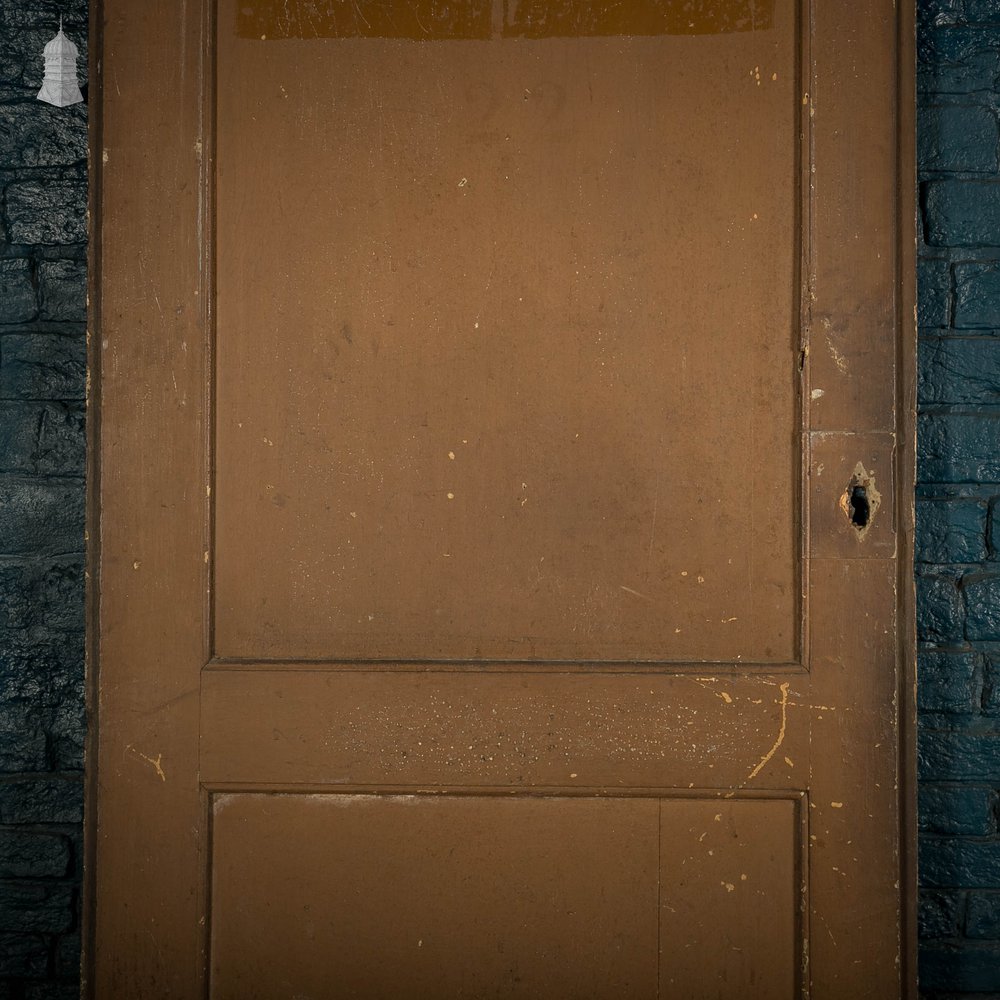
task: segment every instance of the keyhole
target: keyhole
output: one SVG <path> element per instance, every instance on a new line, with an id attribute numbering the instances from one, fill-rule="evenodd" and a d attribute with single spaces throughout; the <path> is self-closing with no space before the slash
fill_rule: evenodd
<path id="1" fill-rule="evenodd" d="M 866 538 L 877 515 L 881 504 L 881 495 L 876 486 L 874 474 L 865 470 L 864 466 L 859 462 L 855 468 L 853 476 L 838 499 L 838 505 L 845 519 L 854 531 L 859 542 Z"/>
<path id="2" fill-rule="evenodd" d="M 868 526 L 871 510 L 866 487 L 857 484 L 852 487 L 849 499 L 851 523 L 859 530 L 863 530 Z"/>

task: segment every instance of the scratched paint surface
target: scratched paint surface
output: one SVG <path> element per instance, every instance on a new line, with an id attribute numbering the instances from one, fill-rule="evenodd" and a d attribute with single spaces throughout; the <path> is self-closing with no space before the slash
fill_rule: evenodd
<path id="1" fill-rule="evenodd" d="M 460 3 L 437 0 L 391 4 L 369 0 L 347 3 L 342 0 L 243 0 L 236 14 L 236 32 L 242 37 L 266 40 L 297 38 L 395 38 L 428 41 L 461 39 L 620 36 L 677 34 L 694 35 L 767 30 L 772 27 L 775 0 L 687 0 L 678 3 L 661 0 L 632 0 L 628 3 L 575 4 L 549 0 L 482 0 Z"/>
<path id="2" fill-rule="evenodd" d="M 468 995 L 867 998 L 898 997 L 904 971 L 898 732 L 905 703 L 907 511 L 909 422 L 893 408 L 913 392 L 905 369 L 894 392 L 893 358 L 907 366 L 906 204 L 893 197 L 896 166 L 907 161 L 907 107 L 892 96 L 907 55 L 905 5 L 869 2 L 862 32 L 854 5 L 809 4 L 806 99 L 794 78 L 795 19 L 778 3 L 771 28 L 718 34 L 413 42 L 403 39 L 242 39 L 231 33 L 239 0 L 222 0 L 217 23 L 186 6 L 105 0 L 99 184 L 101 284 L 92 350 L 100 393 L 99 731 L 91 955 L 95 996 L 232 997 L 347 994 L 328 978 L 349 967 L 358 994 L 436 998 L 468 970 Z M 799 613 L 786 592 L 808 584 L 808 642 L 802 667 L 734 668 L 728 663 L 589 669 L 587 652 L 698 655 L 766 648 Z M 537 657 L 509 663 L 218 662 L 212 653 L 242 648 L 255 654 L 510 651 Z M 811 403 L 808 560 L 790 570 L 798 413 L 789 371 Z M 807 125 L 805 294 L 810 357 L 793 336 L 794 147 Z M 863 539 L 838 503 L 860 463 L 883 497 Z M 219 67 L 216 115 L 206 108 L 207 65 Z"/>
<path id="3" fill-rule="evenodd" d="M 516 674 L 482 675 L 465 671 L 452 675 L 381 672 L 366 675 L 257 669 L 240 675 L 224 670 L 206 676 L 203 717 L 206 721 L 202 765 L 204 780 L 218 784 L 264 781 L 272 784 L 339 782 L 433 786 L 441 784 L 520 786 L 718 788 L 733 796 L 777 786 L 799 788 L 809 780 L 809 727 L 844 716 L 836 704 L 812 704 L 806 685 L 764 680 L 758 676 L 656 675 L 626 681 L 601 673 L 581 678 L 540 672 L 528 684 Z"/>
<path id="4" fill-rule="evenodd" d="M 524 39 L 419 46 L 387 39 L 292 39 L 274 47 L 222 33 L 219 50 L 216 650 L 223 656 L 277 658 L 420 658 L 788 662 L 796 657 L 798 629 L 798 502 L 797 157 L 800 115 L 795 4 L 787 2 L 752 31 L 637 38 Z M 233 2 L 220 8 L 220 23 L 232 24 L 241 8 Z"/>

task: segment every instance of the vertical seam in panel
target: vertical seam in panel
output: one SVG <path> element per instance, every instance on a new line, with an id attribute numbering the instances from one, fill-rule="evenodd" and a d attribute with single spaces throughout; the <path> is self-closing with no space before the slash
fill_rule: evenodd
<path id="1" fill-rule="evenodd" d="M 656 993 L 658 1000 L 662 995 L 661 981 L 662 955 L 661 921 L 662 905 L 661 895 L 662 889 L 662 850 L 663 840 L 662 821 L 663 801 L 661 797 L 657 804 L 657 885 L 656 908 L 656 977 L 657 989 Z"/>

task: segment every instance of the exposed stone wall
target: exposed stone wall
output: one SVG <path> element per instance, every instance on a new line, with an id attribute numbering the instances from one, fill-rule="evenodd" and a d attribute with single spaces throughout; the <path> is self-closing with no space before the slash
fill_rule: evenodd
<path id="1" fill-rule="evenodd" d="M 84 441 L 86 281 L 87 106 L 58 109 L 35 100 L 43 75 L 42 51 L 63 13 L 65 33 L 80 47 L 80 79 L 86 80 L 87 0 L 0 0 L 0 1000 L 63 1000 L 79 993 L 81 835 L 84 720 L 83 613 Z"/>
<path id="2" fill-rule="evenodd" d="M 1000 191 L 998 113 L 1000 106 L 1000 0 L 919 0 L 918 161 L 922 231 L 919 280 L 919 345 L 918 577 L 921 875 L 921 987 L 926 996 L 1000 995 L 1000 829 L 997 822 L 1000 781 Z"/>

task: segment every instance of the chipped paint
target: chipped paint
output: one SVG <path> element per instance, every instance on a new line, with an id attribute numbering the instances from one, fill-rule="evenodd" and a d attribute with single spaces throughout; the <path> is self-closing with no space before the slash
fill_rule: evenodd
<path id="1" fill-rule="evenodd" d="M 492 0 L 478 0 L 465 4 L 442 5 L 429 0 L 400 4 L 390 4 L 366 0 L 256 0 L 239 6 L 236 21 L 237 36 L 262 41 L 296 38 L 390 38 L 417 41 L 560 38 L 680 35 L 709 35 L 769 31 L 773 25 L 775 0 L 732 0 L 726 3 L 700 4 L 665 4 L 650 0 L 633 0 L 626 4 L 567 4 L 551 0 L 523 0 L 496 8 Z"/>
<path id="2" fill-rule="evenodd" d="M 760 772 L 769 762 L 783 743 L 786 736 L 789 683 L 785 682 L 780 685 L 781 696 L 780 707 L 781 714 L 779 731 L 774 743 L 770 749 L 760 760 L 747 777 L 746 781 L 748 782 L 757 776 Z"/>
<path id="3" fill-rule="evenodd" d="M 143 753 L 135 749 L 134 745 L 128 745 L 125 749 L 152 766 L 157 774 L 164 783 L 166 780 L 166 776 L 162 766 L 162 754 L 159 754 L 154 758 Z"/>

